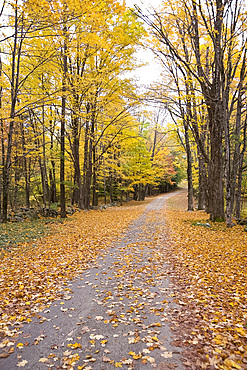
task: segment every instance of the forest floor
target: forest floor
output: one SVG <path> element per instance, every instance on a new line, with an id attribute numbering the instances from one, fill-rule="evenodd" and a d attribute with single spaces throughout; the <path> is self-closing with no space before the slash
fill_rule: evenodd
<path id="1" fill-rule="evenodd" d="M 120 368 L 129 369 L 247 369 L 247 276 L 246 271 L 247 249 L 247 233 L 243 231 L 244 226 L 236 226 L 229 230 L 221 223 L 206 226 L 208 216 L 203 212 L 186 212 L 186 192 L 182 190 L 145 201 L 140 204 L 132 202 L 122 207 L 115 207 L 100 211 L 78 212 L 62 224 L 58 222 L 49 225 L 51 235 L 2 250 L 1 260 L 0 291 L 0 370 L 10 370 L 20 368 L 39 370 L 50 368 L 98 370 Z"/>

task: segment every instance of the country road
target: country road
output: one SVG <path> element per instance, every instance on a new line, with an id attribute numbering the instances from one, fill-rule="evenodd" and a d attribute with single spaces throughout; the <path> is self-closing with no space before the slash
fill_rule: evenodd
<path id="1" fill-rule="evenodd" d="M 64 285 L 64 296 L 62 300 L 53 302 L 50 306 L 29 324 L 24 324 L 18 337 L 16 350 L 8 357 L 0 359 L 0 370 L 13 370 L 18 368 L 40 370 L 51 368 L 58 369 L 81 369 L 92 370 L 114 369 L 118 367 L 125 369 L 186 369 L 182 362 L 181 349 L 172 345 L 171 323 L 169 319 L 169 311 L 175 307 L 172 296 L 172 286 L 166 273 L 167 263 L 164 259 L 162 253 L 164 246 L 157 231 L 157 227 L 165 221 L 160 216 L 160 211 L 169 197 L 174 196 L 177 192 L 157 197 L 148 204 L 143 215 L 131 224 L 120 240 L 102 253 L 95 264 L 77 279 Z"/>

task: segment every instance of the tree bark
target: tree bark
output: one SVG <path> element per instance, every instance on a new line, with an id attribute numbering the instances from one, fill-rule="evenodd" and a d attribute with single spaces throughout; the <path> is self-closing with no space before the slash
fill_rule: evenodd
<path id="1" fill-rule="evenodd" d="M 79 133 L 79 117 L 72 117 L 72 135 L 73 139 L 72 150 L 74 164 L 74 168 L 75 176 L 74 174 L 75 180 L 75 184 L 76 190 L 75 194 L 77 194 L 76 198 L 76 202 L 77 202 L 80 209 L 84 208 L 83 207 L 83 203 L 82 184 L 81 176 L 80 163 L 80 159 L 79 150 L 80 146 Z"/>
<path id="2" fill-rule="evenodd" d="M 51 163 L 51 167 L 49 170 L 50 189 L 50 199 L 51 203 L 55 203 L 57 202 L 56 183 L 56 175 L 55 162 L 53 158 L 54 137 L 54 128 L 52 125 L 52 120 L 50 120 L 50 136 L 51 134 L 50 140 L 52 141 L 50 141 Z M 50 113 L 52 118 L 52 107 Z"/>
<path id="3" fill-rule="evenodd" d="M 30 209 L 30 181 L 29 177 L 27 164 L 26 149 L 25 137 L 23 121 L 22 119 L 20 122 L 20 127 L 22 143 L 23 161 L 24 172 L 25 184 L 25 192 L 26 208 Z"/>
<path id="4" fill-rule="evenodd" d="M 240 220 L 241 216 L 241 198 L 242 188 L 243 170 L 243 166 L 244 156 L 246 151 L 247 141 L 247 113 L 245 117 L 243 136 L 243 146 L 240 155 L 239 162 L 239 166 L 237 180 L 237 187 L 236 198 L 235 209 L 235 213 L 237 220 Z"/>
<path id="5" fill-rule="evenodd" d="M 60 156 L 60 217 L 65 219 L 66 215 L 65 190 L 65 126 L 66 120 L 65 116 L 66 112 L 66 100 L 67 82 L 66 84 L 68 70 L 67 57 L 68 48 L 67 45 L 67 27 L 66 23 L 67 19 L 66 10 L 67 10 L 65 6 L 64 13 L 64 19 L 63 34 L 64 38 L 63 53 L 63 69 L 62 92 L 62 96 L 61 119 L 61 133 Z"/>
<path id="6" fill-rule="evenodd" d="M 18 90 L 19 84 L 19 79 L 20 63 L 21 51 L 23 39 L 23 22 L 21 29 L 21 36 L 18 35 L 18 13 L 17 0 L 16 1 L 15 12 L 14 35 L 14 41 L 12 53 L 11 80 L 11 105 L 9 126 L 6 155 L 5 158 L 5 162 L 3 165 L 3 222 L 7 222 L 8 195 L 10 179 L 11 156 L 12 152 L 12 145 L 14 128 L 15 110 L 17 99 Z M 17 43 L 19 36 L 20 37 L 19 46 Z"/>

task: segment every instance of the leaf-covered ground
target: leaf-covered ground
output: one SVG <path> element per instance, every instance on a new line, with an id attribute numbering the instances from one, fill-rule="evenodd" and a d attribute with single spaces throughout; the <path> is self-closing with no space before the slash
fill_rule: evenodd
<path id="1" fill-rule="evenodd" d="M 49 225 L 45 219 L 41 220 L 30 221 L 20 222 L 12 222 L 4 223 L 0 224 L 0 249 L 6 250 L 12 248 L 13 246 L 29 242 L 33 240 L 35 241 L 43 237 L 48 234 L 52 231 Z"/>
<path id="2" fill-rule="evenodd" d="M 143 211 L 143 206 L 136 207 L 131 204 L 129 206 L 110 208 L 104 211 L 79 212 L 63 224 L 58 221 L 49 225 L 51 234 L 39 240 L 41 231 L 39 227 L 31 229 L 29 223 L 23 222 L 20 232 L 14 229 L 15 225 L 10 223 L 6 227 L 10 231 L 9 239 L 13 241 L 7 245 L 19 243 L 22 233 L 32 234 L 32 242 L 25 241 L 25 243 L 2 249 L 1 254 L 0 285 L 0 337 L 9 332 L 10 325 L 21 322 L 30 322 L 33 316 L 48 303 L 59 297 L 61 284 L 67 280 L 72 279 L 84 271 L 95 258 L 121 234 L 130 222 L 137 218 Z M 37 234 L 37 240 L 35 240 L 34 230 Z"/>
<path id="3" fill-rule="evenodd" d="M 8 357 L 13 351 L 18 360 L 17 366 L 29 368 L 33 350 L 40 354 L 38 347 L 43 351 L 41 344 L 47 340 L 49 345 L 43 356 L 37 357 L 38 368 L 42 369 L 58 363 L 65 369 L 138 368 L 176 369 L 180 354 L 174 347 L 179 346 L 183 351 L 184 359 L 181 369 L 240 369 L 247 369 L 247 276 L 246 271 L 247 249 L 247 234 L 241 225 L 228 230 L 223 223 L 212 223 L 210 228 L 205 226 L 209 216 L 204 212 L 186 212 L 186 191 L 167 200 L 167 208 L 149 209 L 144 223 L 135 224 L 137 235 L 127 234 L 125 244 L 121 246 L 122 234 L 130 223 L 134 222 L 144 211 L 146 204 L 108 209 L 104 211 L 80 212 L 63 224 L 57 223 L 49 225 L 52 233 L 45 238 L 3 250 L 1 262 L 0 289 L 1 334 L 0 355 L 12 363 Z M 77 295 L 72 293 L 71 284 L 65 285 L 78 276 L 83 281 L 84 289 L 88 289 L 93 299 L 89 314 L 82 317 L 74 305 Z M 28 339 L 30 327 L 38 319 L 38 325 L 45 325 L 56 333 L 56 343 L 49 343 L 53 336 L 38 335 L 32 342 Z M 13 325 L 17 324 L 20 329 L 24 322 L 30 322 L 25 336 L 19 337 Z M 173 332 L 173 341 L 170 345 L 165 337 L 169 337 L 165 326 L 167 321 Z M 53 300 L 63 297 L 63 301 L 50 305 Z M 42 317 L 37 315 L 43 307 Z M 65 321 L 59 314 L 66 315 Z M 75 319 L 74 328 L 70 327 Z M 174 285 L 168 286 L 170 280 Z M 29 350 L 31 357 L 26 356 Z"/>
<path id="4" fill-rule="evenodd" d="M 9 331 L 2 342 L 3 358 L 0 364 L 3 370 L 22 368 L 43 370 L 52 367 L 59 369 L 110 370 L 119 367 L 126 369 L 155 368 L 159 370 L 176 369 L 184 369 L 179 348 L 170 345 L 171 339 L 168 315 L 169 307 L 175 307 L 170 291 L 169 280 L 166 275 L 167 265 L 163 257 L 164 246 L 160 242 L 161 236 L 157 234 L 157 226 L 164 221 L 158 216 L 168 195 L 154 199 L 145 210 L 137 202 L 135 207 L 116 208 L 102 212 L 90 212 L 78 215 L 78 225 L 74 221 L 61 226 L 59 234 L 50 236 L 39 243 L 47 253 L 36 256 L 34 252 L 39 250 L 37 245 L 31 255 L 40 273 L 29 278 L 30 262 L 24 278 L 19 276 L 19 300 L 23 305 L 11 307 L 15 310 L 19 309 L 19 317 L 14 318 L 16 326 Z M 88 252 L 92 253 L 90 260 L 95 262 L 89 264 L 82 262 L 73 250 L 81 248 L 81 258 L 86 258 Z M 60 292 L 62 298 L 50 304 L 49 300 L 56 291 Z M 45 309 L 34 317 L 30 316 L 30 307 L 34 314 L 42 303 Z M 43 303 L 40 295 L 35 305 L 35 297 L 38 293 L 38 288 L 42 287 Z M 24 321 L 30 321 L 29 325 L 23 325 L 22 319 L 26 306 L 27 310 Z M 47 244 L 52 244 L 55 255 L 48 249 Z M 35 293 L 32 297 L 29 290 L 35 288 Z M 129 227 L 120 235 L 127 222 Z M 37 279 L 41 280 L 36 288 L 34 284 Z M 48 251 L 51 258 L 45 259 Z M 78 279 L 69 279 L 78 274 Z M 5 312 L 9 315 L 6 302 Z M 49 282 L 53 283 L 51 292 Z M 26 264 L 29 258 L 25 254 Z M 130 225 L 130 221 L 136 220 Z"/>
<path id="5" fill-rule="evenodd" d="M 176 337 L 175 343 L 185 346 L 192 346 L 193 351 L 189 350 L 187 354 L 187 364 L 188 368 L 209 369 L 247 369 L 247 237 L 243 226 L 236 226 L 230 229 L 226 228 L 224 223 L 211 223 L 211 228 L 199 225 L 208 223 L 208 215 L 203 211 L 191 212 L 186 212 L 186 194 L 183 193 L 168 200 L 168 208 L 163 214 L 167 221 L 170 234 L 170 248 L 166 249 L 168 258 L 171 263 L 170 275 L 177 288 L 175 300 L 181 307 L 181 311 L 174 314 L 173 319 L 175 324 L 174 333 Z"/>

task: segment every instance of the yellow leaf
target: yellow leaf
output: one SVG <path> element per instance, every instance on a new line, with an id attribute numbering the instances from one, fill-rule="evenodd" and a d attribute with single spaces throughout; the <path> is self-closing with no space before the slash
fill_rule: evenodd
<path id="1" fill-rule="evenodd" d="M 236 328 L 237 333 L 241 335 L 240 336 L 246 337 L 246 333 L 244 329 L 241 327 L 240 328 Z"/>
<path id="2" fill-rule="evenodd" d="M 72 348 L 76 349 L 77 348 L 81 348 L 82 347 L 80 343 L 74 343 L 72 346 Z"/>
<path id="3" fill-rule="evenodd" d="M 227 358 L 224 362 L 224 364 L 230 368 L 231 369 L 236 369 L 240 370 L 241 368 L 242 367 L 235 362 L 235 361 L 228 359 Z"/>
<path id="4" fill-rule="evenodd" d="M 134 355 L 133 358 L 134 359 L 136 360 L 141 358 L 143 356 L 140 354 L 138 355 Z"/>
<path id="5" fill-rule="evenodd" d="M 139 359 L 143 356 L 139 353 L 139 354 L 134 353 L 136 352 L 130 351 L 129 353 L 133 358 L 134 359 Z"/>

